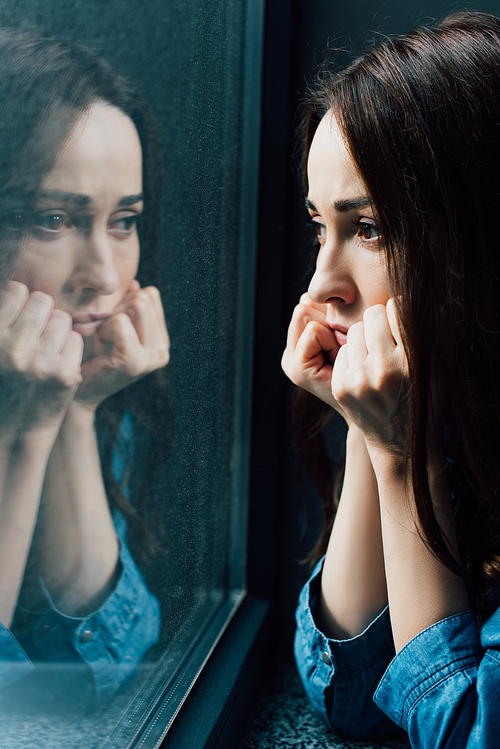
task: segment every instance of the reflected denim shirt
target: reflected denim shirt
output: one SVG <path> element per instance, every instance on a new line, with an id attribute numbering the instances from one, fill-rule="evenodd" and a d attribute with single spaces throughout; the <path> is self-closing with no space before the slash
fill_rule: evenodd
<path id="1" fill-rule="evenodd" d="M 36 662 L 81 663 L 86 664 L 95 692 L 101 695 L 112 691 L 137 669 L 147 650 L 158 642 L 160 626 L 160 609 L 158 601 L 149 591 L 125 543 L 126 524 L 120 513 L 115 510 L 113 516 L 120 544 L 120 557 L 121 571 L 116 587 L 101 607 L 96 611 L 84 617 L 69 616 L 58 610 L 41 579 L 39 583 L 46 603 L 42 610 L 29 611 L 18 606 L 11 632 L 0 626 L 0 686 L 5 686 L 32 671 Z"/>
<path id="2" fill-rule="evenodd" d="M 295 655 L 300 675 L 313 707 L 324 722 L 338 731 L 357 738 L 378 738 L 396 736 L 403 729 L 408 732 L 411 745 L 416 749 L 497 749 L 500 745 L 500 608 L 487 620 L 479 631 L 474 615 L 470 610 L 447 618 L 420 632 L 395 656 L 388 607 L 358 636 L 347 640 L 331 639 L 322 634 L 314 621 L 314 611 L 319 590 L 323 559 L 301 592 L 296 617 Z"/>
<path id="3" fill-rule="evenodd" d="M 13 683 L 34 670 L 34 662 L 76 664 L 85 666 L 91 681 L 90 689 L 101 696 L 112 691 L 134 673 L 148 650 L 158 642 L 160 630 L 160 606 L 155 596 L 151 594 L 127 547 L 126 540 L 127 523 L 120 512 L 113 508 L 112 516 L 120 546 L 119 562 L 121 570 L 115 589 L 97 611 L 84 617 L 74 617 L 66 615 L 57 609 L 42 579 L 38 580 L 43 604 L 41 611 L 30 611 L 17 606 L 11 632 L 0 623 L 0 688 Z M 118 481 L 124 478 L 127 488 L 130 483 L 132 464 L 136 468 L 133 478 L 137 481 L 141 480 L 145 462 L 134 461 L 136 442 L 131 414 L 126 412 L 120 427 L 120 437 L 113 456 L 113 471 Z M 105 443 L 107 434 L 100 434 L 99 439 L 100 445 Z"/>

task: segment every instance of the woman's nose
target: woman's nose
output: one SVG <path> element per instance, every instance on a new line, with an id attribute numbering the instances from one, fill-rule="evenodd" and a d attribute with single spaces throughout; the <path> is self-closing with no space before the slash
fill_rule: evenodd
<path id="1" fill-rule="evenodd" d="M 115 293 L 119 288 L 120 282 L 111 240 L 106 231 L 96 228 L 82 236 L 78 253 L 78 258 L 71 281 L 72 291 L 92 291 L 100 295 L 109 295 Z"/>
<path id="2" fill-rule="evenodd" d="M 353 303 L 356 298 L 356 286 L 352 274 L 352 270 L 348 262 L 342 247 L 330 242 L 320 248 L 316 264 L 316 268 L 309 286 L 308 293 L 313 302 L 322 304 L 333 303 L 344 305 Z"/>

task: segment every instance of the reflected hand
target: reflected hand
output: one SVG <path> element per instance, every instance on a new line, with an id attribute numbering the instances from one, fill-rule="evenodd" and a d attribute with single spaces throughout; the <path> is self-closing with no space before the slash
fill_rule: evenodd
<path id="1" fill-rule="evenodd" d="M 169 341 L 160 294 L 156 287 L 148 287 L 141 289 L 138 281 L 133 281 L 122 301 L 111 317 L 104 322 L 95 334 L 93 357 L 86 360 L 82 365 L 81 371 L 83 380 L 75 396 L 74 401 L 93 410 L 104 400 L 145 375 L 166 365 L 169 360 Z"/>
<path id="2" fill-rule="evenodd" d="M 300 301 L 293 313 L 288 332 L 287 343 L 282 359 L 282 367 L 285 373 L 295 384 L 311 393 L 325 402 L 347 419 L 345 412 L 332 393 L 332 381 L 333 365 L 337 357 L 340 347 L 331 328 L 326 323 L 326 305 L 314 303 L 306 293 L 301 296 Z"/>
<path id="3" fill-rule="evenodd" d="M 408 365 L 399 327 L 394 299 L 390 299 L 386 305 L 376 305 L 365 310 L 363 321 L 353 324 L 349 329 L 346 343 L 338 354 L 333 368 L 332 389 L 333 395 L 350 418 L 364 433 L 368 448 L 381 448 L 401 457 L 406 453 L 409 401 L 409 384 Z"/>
<path id="4" fill-rule="evenodd" d="M 36 291 L 30 294 L 26 286 L 12 280 L 1 293 L 0 302 L 0 427 L 4 435 L 14 435 L 22 428 L 23 432 L 46 426 L 58 426 L 81 380 L 80 367 L 83 349 L 82 337 L 72 330 L 72 319 L 66 312 L 54 309 L 53 299 L 47 294 Z"/>

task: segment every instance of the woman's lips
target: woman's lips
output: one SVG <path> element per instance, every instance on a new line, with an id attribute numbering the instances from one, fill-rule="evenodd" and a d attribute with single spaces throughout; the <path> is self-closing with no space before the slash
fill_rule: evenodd
<path id="1" fill-rule="evenodd" d="M 87 337 L 95 334 L 104 321 L 109 318 L 109 314 L 90 314 L 85 316 L 80 319 L 73 319 L 72 329 L 84 337 Z"/>
<path id="2" fill-rule="evenodd" d="M 347 341 L 347 336 L 348 328 L 344 326 L 334 325 L 330 324 L 330 326 L 339 346 L 345 345 Z"/>

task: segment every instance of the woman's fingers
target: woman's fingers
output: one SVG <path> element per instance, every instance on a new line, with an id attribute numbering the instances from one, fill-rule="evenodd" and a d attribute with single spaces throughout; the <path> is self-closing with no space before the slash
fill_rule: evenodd
<path id="1" fill-rule="evenodd" d="M 129 316 L 136 330 L 140 343 L 148 353 L 149 367 L 153 369 L 165 366 L 169 359 L 169 349 L 170 343 L 165 320 L 163 307 L 159 291 L 154 286 L 139 290 L 128 303 L 125 311 Z"/>
<path id="2" fill-rule="evenodd" d="M 301 300 L 308 295 L 302 295 L 300 303 L 294 309 L 288 331 L 287 338 L 287 344 L 286 348 L 290 351 L 294 351 L 308 323 L 313 321 L 325 325 L 325 314 L 320 310 L 308 303 Z"/>
<path id="3" fill-rule="evenodd" d="M 112 316 L 102 324 L 98 331 L 98 341 L 106 346 L 95 346 L 95 350 L 102 348 L 100 354 L 85 361 L 82 367 L 83 382 L 77 394 L 77 400 L 96 406 L 106 398 L 122 389 L 137 379 L 166 365 L 169 360 L 169 341 L 160 294 L 155 287 L 140 288 L 138 284 L 136 288 L 131 288 Z"/>
<path id="4" fill-rule="evenodd" d="M 347 342 L 337 357 L 332 375 L 332 392 L 334 397 L 346 411 L 349 417 L 364 433 L 367 439 L 382 443 L 398 450 L 405 444 L 405 426 L 407 422 L 407 363 L 398 323 L 395 305 L 392 301 L 388 308 L 383 305 L 376 305 L 365 310 L 362 322 L 352 325 L 348 333 Z"/>
<path id="5" fill-rule="evenodd" d="M 365 327 L 363 322 L 359 322 L 350 326 L 347 335 L 347 343 L 341 348 L 345 349 L 344 356 L 347 356 L 350 368 L 360 367 L 366 359 L 368 352 L 365 337 Z"/>
<path id="6" fill-rule="evenodd" d="M 326 306 L 313 303 L 307 294 L 302 294 L 299 303 L 294 310 L 287 335 L 287 344 L 282 357 L 282 367 L 285 373 L 295 384 L 311 393 L 338 410 L 338 406 L 333 399 L 331 388 L 332 365 L 339 351 L 339 345 L 333 332 L 326 322 Z"/>
<path id="7" fill-rule="evenodd" d="M 25 305 L 29 297 L 29 293 L 28 289 L 24 284 L 14 281 L 10 281 L 0 293 L 0 333 L 6 329 L 10 328 Z"/>
<path id="8" fill-rule="evenodd" d="M 15 282 L 10 282 L 0 296 L 0 411 L 2 415 L 2 430 L 13 434 L 20 431 L 26 432 L 50 425 L 51 430 L 59 428 L 60 422 L 81 380 L 81 363 L 83 347 L 82 337 L 72 330 L 72 318 L 67 312 L 55 309 L 53 299 L 49 295 L 36 291 L 29 295 L 26 286 Z"/>
<path id="9" fill-rule="evenodd" d="M 331 390 L 332 363 L 337 355 L 339 346 L 332 330 L 321 323 L 311 319 L 306 325 L 294 348 L 288 344 L 282 358 L 282 368 L 287 375 L 295 384 L 311 393 L 338 410 L 338 406 L 334 401 Z"/>
<path id="10" fill-rule="evenodd" d="M 127 295 L 126 299 L 117 309 L 116 313 L 100 328 L 99 335 L 101 340 L 112 342 L 113 346 L 110 356 L 128 357 L 139 360 L 135 363 L 130 362 L 134 368 L 139 365 L 143 373 L 165 366 L 169 359 L 169 347 L 170 343 L 165 321 L 163 307 L 159 291 L 154 287 L 148 287 Z"/>
<path id="11" fill-rule="evenodd" d="M 331 376 L 332 366 L 331 362 L 335 359 L 339 349 L 339 345 L 332 331 L 320 323 L 311 320 L 307 325 L 304 333 L 299 340 L 295 349 L 294 356 L 296 362 L 302 370 L 306 369 L 308 375 L 319 375 L 326 371 L 329 380 Z"/>
<path id="12" fill-rule="evenodd" d="M 365 334 L 366 350 L 374 355 L 382 356 L 393 350 L 396 344 L 395 340 L 388 322 L 386 306 L 378 304 L 366 309 L 363 318 L 363 323 Z"/>
<path id="13" fill-rule="evenodd" d="M 393 297 L 387 302 L 386 309 L 386 313 L 391 332 L 395 341 L 396 341 L 397 345 L 403 347 L 403 341 L 400 329 L 399 320 L 397 313 L 396 301 Z"/>

